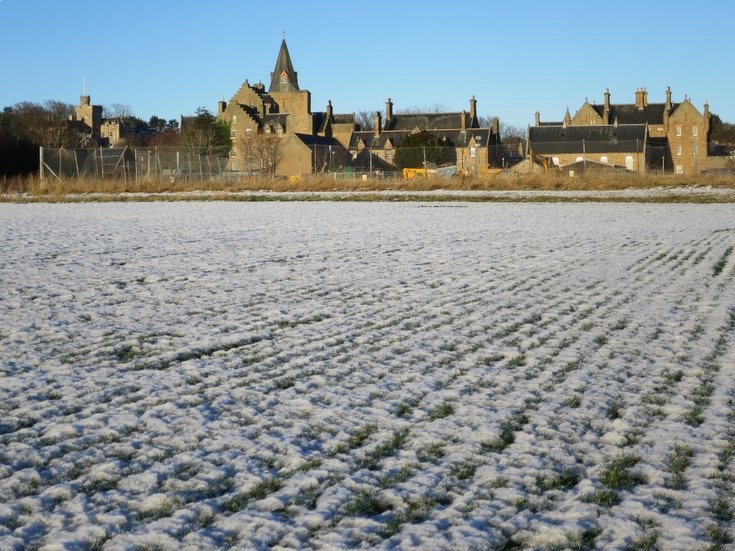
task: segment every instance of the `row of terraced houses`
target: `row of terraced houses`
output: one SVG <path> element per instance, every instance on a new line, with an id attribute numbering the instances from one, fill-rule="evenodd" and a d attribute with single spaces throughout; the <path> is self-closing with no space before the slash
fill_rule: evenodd
<path id="1" fill-rule="evenodd" d="M 230 126 L 233 146 L 230 156 L 230 169 L 244 173 L 254 173 L 252 147 L 264 140 L 277 144 L 278 153 L 271 156 L 275 175 L 290 176 L 328 172 L 348 165 L 358 171 L 395 170 L 394 157 L 403 140 L 420 130 L 432 133 L 452 152 L 448 159 L 461 174 L 494 174 L 506 169 L 516 172 L 563 170 L 572 175 L 592 170 L 635 173 L 660 172 L 688 175 L 730 168 L 731 159 L 710 155 L 711 114 L 707 102 L 700 111 L 688 98 L 675 103 L 670 88 L 665 89 L 665 102 L 651 103 L 646 89 L 636 89 L 633 103 L 612 103 L 610 90 L 605 90 L 602 103 L 585 101 L 573 116 L 568 109 L 562 121 L 542 121 L 538 111 L 533 125 L 529 127 L 526 142 L 517 146 L 515 156 L 502 147 L 497 117 L 483 126 L 477 112 L 477 101 L 473 95 L 468 102 L 468 109 L 458 112 L 398 113 L 389 97 L 383 112 L 375 112 L 373 129 L 362 129 L 353 113 L 335 113 L 330 100 L 323 112 L 312 111 L 310 92 L 301 88 L 284 38 L 267 88 L 263 83 L 251 84 L 246 80 L 228 101 L 218 102 L 217 117 Z M 80 119 L 90 108 L 88 95 L 80 106 Z M 508 168 L 510 157 L 525 160 Z"/>

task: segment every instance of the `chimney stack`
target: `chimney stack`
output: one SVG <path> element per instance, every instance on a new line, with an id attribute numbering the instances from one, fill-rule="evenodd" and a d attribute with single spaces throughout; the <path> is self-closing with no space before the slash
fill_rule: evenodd
<path id="1" fill-rule="evenodd" d="M 635 95 L 636 99 L 635 103 L 636 107 L 640 110 L 644 109 L 648 105 L 647 96 L 647 92 L 645 88 L 638 88 Z"/>
<path id="2" fill-rule="evenodd" d="M 540 114 L 537 110 L 537 112 L 535 112 L 535 125 L 536 127 L 540 126 Z"/>
<path id="3" fill-rule="evenodd" d="M 476 100 L 473 94 L 470 100 L 470 124 L 471 126 L 475 126 L 477 122 L 476 101 Z"/>
<path id="4" fill-rule="evenodd" d="M 386 101 L 385 107 L 385 111 L 386 125 L 393 117 L 393 103 L 391 102 L 391 98 L 389 97 Z"/>
<path id="5" fill-rule="evenodd" d="M 374 134 L 376 137 L 380 136 L 381 132 L 382 121 L 381 120 L 381 116 L 380 112 L 375 112 L 374 119 Z"/>
<path id="6" fill-rule="evenodd" d="M 331 102 L 331 100 L 328 100 L 326 111 L 327 119 L 330 121 L 334 120 L 333 119 L 333 108 Z"/>

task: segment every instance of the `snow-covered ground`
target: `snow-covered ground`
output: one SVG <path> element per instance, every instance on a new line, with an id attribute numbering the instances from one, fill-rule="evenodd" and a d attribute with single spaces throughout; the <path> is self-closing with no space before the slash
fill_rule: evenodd
<path id="1" fill-rule="evenodd" d="M 388 203 L 222 203 L 0 205 L 0 549 L 394 548 L 455 549 L 731 549 L 735 497 L 735 208 L 731 205 Z"/>

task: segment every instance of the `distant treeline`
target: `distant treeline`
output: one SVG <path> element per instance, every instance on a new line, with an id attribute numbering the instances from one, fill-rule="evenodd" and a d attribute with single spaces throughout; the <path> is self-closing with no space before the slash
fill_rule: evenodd
<path id="1" fill-rule="evenodd" d="M 0 115 L 0 176 L 23 176 L 38 172 L 39 167 L 39 147 L 58 148 L 71 148 L 89 145 L 89 137 L 79 132 L 71 120 L 75 109 L 73 105 L 51 100 L 41 104 L 29 102 L 22 102 L 10 107 L 5 107 Z M 175 145 L 181 138 L 178 131 L 178 120 L 165 120 L 154 116 L 147 122 L 127 113 L 124 106 L 116 106 L 116 110 L 106 113 L 107 117 L 120 120 L 123 125 L 125 140 L 128 145 Z"/>

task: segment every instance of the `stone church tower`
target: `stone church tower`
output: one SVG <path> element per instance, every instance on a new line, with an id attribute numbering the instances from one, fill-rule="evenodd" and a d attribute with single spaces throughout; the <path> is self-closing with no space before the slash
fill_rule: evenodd
<path id="1" fill-rule="evenodd" d="M 299 89 L 297 73 L 294 69 L 286 43 L 284 38 L 281 44 L 275 67 L 271 75 L 271 82 L 267 92 L 263 83 L 252 85 L 246 80 L 229 102 L 220 101 L 218 107 L 218 117 L 230 124 L 234 136 L 245 132 L 260 133 L 274 133 L 280 135 L 296 133 L 314 134 L 314 118 L 311 108 L 311 92 Z"/>

